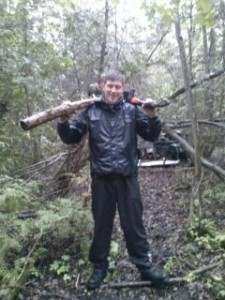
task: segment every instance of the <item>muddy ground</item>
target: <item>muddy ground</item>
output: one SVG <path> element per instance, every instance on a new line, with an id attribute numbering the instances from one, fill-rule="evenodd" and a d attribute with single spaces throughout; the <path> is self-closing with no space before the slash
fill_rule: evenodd
<path id="1" fill-rule="evenodd" d="M 171 259 L 174 258 L 179 262 L 173 269 L 170 277 L 180 277 L 193 270 L 205 265 L 209 265 L 213 260 L 213 256 L 204 255 L 204 251 L 190 244 L 186 233 L 187 229 L 189 209 L 189 197 L 191 192 L 190 181 L 192 174 L 191 170 L 187 172 L 179 168 L 159 168 L 151 169 L 140 169 L 139 174 L 139 178 L 144 208 L 144 221 L 155 265 L 162 267 Z M 20 299 L 34 300 L 54 299 L 104 300 L 143 300 L 152 299 L 164 300 L 215 299 L 225 299 L 213 293 L 206 285 L 202 274 L 192 282 L 183 284 L 176 283 L 170 286 L 157 288 L 151 287 L 130 287 L 117 289 L 108 287 L 107 283 L 117 282 L 131 282 L 139 280 L 139 275 L 135 267 L 130 263 L 117 216 L 115 222 L 113 236 L 113 240 L 119 244 L 119 252 L 112 262 L 112 273 L 108 276 L 106 284 L 97 290 L 92 292 L 87 292 L 84 285 L 86 279 L 85 270 L 78 275 L 75 269 L 71 281 L 66 283 L 60 278 L 53 278 L 52 275 L 46 275 L 44 279 L 40 280 L 35 279 L 30 281 L 24 288 L 20 295 Z M 189 252 L 185 251 L 189 247 Z"/>

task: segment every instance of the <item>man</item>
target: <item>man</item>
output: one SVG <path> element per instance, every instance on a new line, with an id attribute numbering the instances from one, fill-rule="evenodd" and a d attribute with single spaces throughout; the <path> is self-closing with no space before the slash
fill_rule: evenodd
<path id="1" fill-rule="evenodd" d="M 94 289 L 99 287 L 107 274 L 109 251 L 114 218 L 117 206 L 129 256 L 131 260 L 139 270 L 141 275 L 141 280 L 149 280 L 155 283 L 162 283 L 166 282 L 166 277 L 158 270 L 152 269 L 152 264 L 149 254 L 149 246 L 147 240 L 142 218 L 142 205 L 137 175 L 138 171 L 137 165 L 138 161 L 137 140 L 137 134 L 146 140 L 151 141 L 155 141 L 158 137 L 161 130 L 161 123 L 154 108 L 148 109 L 147 113 L 140 107 L 131 104 L 124 101 L 123 96 L 125 81 L 123 75 L 115 71 L 110 71 L 102 77 L 101 81 L 103 94 L 101 100 L 95 103 L 80 113 L 77 117 L 73 118 L 69 122 L 65 116 L 59 117 L 58 129 L 58 133 L 63 142 L 68 144 L 73 143 L 78 143 L 85 134 L 89 131 L 89 138 L 92 186 L 92 209 L 94 221 L 94 236 L 90 250 L 89 257 L 94 266 L 94 271 L 87 283 L 87 289 Z"/>

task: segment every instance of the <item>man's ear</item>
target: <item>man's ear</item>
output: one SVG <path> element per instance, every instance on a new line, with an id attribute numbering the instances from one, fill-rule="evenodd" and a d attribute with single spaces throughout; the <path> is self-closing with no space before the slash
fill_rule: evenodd
<path id="1" fill-rule="evenodd" d="M 131 89 L 128 91 L 124 91 L 123 94 L 124 100 L 127 102 L 131 102 L 131 99 L 134 97 L 135 93 L 135 89 Z"/>
<path id="2" fill-rule="evenodd" d="M 128 102 L 129 91 L 128 93 L 128 91 L 124 91 L 123 93 L 123 97 L 126 102 Z"/>

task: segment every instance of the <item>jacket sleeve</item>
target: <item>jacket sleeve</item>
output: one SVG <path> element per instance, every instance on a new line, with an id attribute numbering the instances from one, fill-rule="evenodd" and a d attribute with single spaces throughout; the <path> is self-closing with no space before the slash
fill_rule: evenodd
<path id="1" fill-rule="evenodd" d="M 68 144 L 79 143 L 84 135 L 87 133 L 88 123 L 88 109 L 86 109 L 78 114 L 78 115 L 72 118 L 71 120 L 64 123 L 58 123 L 57 126 L 57 131 L 59 136 L 64 143 Z"/>
<path id="2" fill-rule="evenodd" d="M 136 130 L 137 134 L 143 138 L 143 139 L 148 141 L 153 142 L 157 140 L 161 131 L 161 122 L 159 118 L 157 117 L 152 117 L 152 118 L 147 115 L 143 109 L 137 106 L 136 109 Z"/>

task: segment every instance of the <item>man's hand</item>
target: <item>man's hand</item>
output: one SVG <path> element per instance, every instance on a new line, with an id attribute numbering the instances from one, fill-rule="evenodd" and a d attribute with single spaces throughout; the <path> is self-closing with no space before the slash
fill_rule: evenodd
<path id="1" fill-rule="evenodd" d="M 148 98 L 144 101 L 146 102 L 143 104 L 144 111 L 145 110 L 149 117 L 156 117 L 157 115 L 156 101 L 152 99 Z"/>
<path id="2" fill-rule="evenodd" d="M 60 116 L 58 120 L 60 124 L 61 123 L 64 123 L 68 121 L 70 117 L 70 114 L 65 114 L 61 116 Z M 65 106 L 65 108 L 71 107 L 70 106 L 72 102 L 70 101 L 64 101 L 62 104 L 62 106 Z"/>

